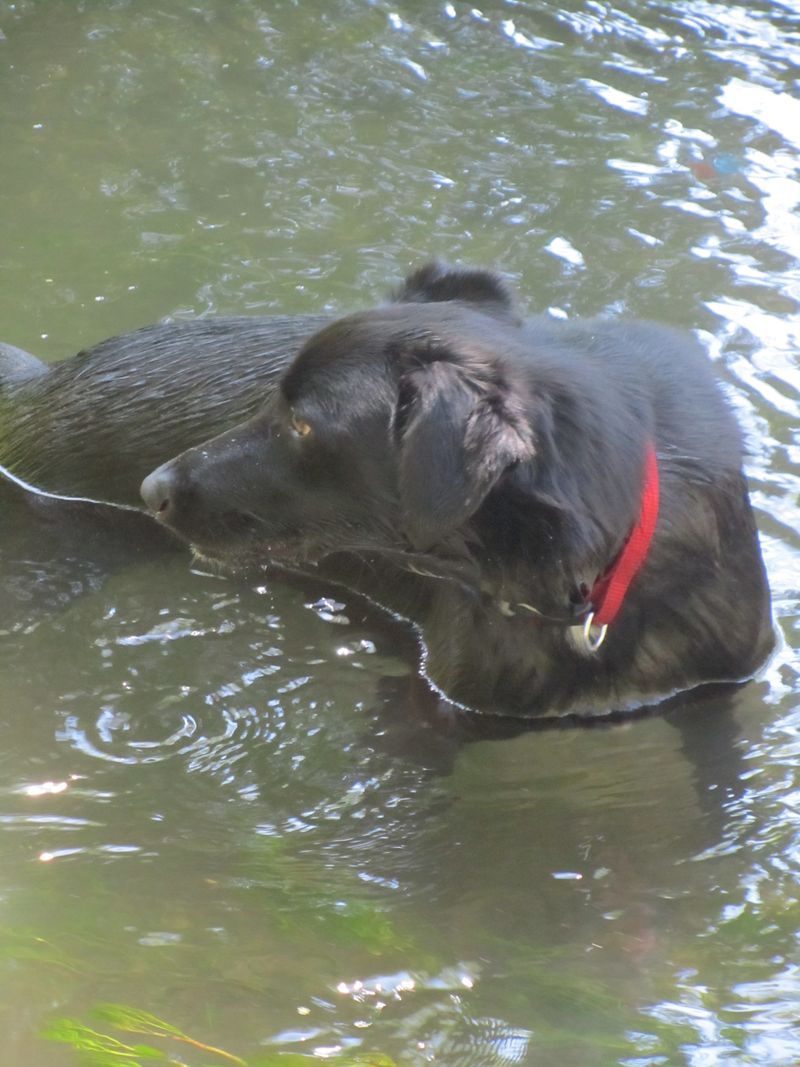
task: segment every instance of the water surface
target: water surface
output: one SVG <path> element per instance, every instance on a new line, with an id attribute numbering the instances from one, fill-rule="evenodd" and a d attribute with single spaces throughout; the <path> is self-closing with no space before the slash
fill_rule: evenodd
<path id="1" fill-rule="evenodd" d="M 796 1065 L 800 1060 L 800 657 L 800 222 L 800 15 L 792 2 L 716 3 L 689 0 L 450 3 L 374 0 L 0 1 L 0 318 L 3 339 L 52 360 L 147 322 L 217 313 L 346 312 L 381 300 L 408 268 L 432 256 L 505 270 L 532 312 L 645 316 L 696 331 L 709 349 L 749 437 L 749 470 L 783 645 L 762 676 L 729 699 L 617 729 L 551 732 L 459 748 L 418 722 L 398 722 L 399 694 L 415 669 L 414 637 L 344 593 L 277 579 L 249 587 L 190 572 L 185 559 L 153 561 L 102 580 L 48 563 L 6 559 L 0 707 L 0 1049 L 8 1065 L 59 1067 L 79 1062 L 73 1051 L 39 1036 L 57 1018 L 92 1024 L 92 1008 L 108 1000 L 154 1012 L 198 1039 L 254 1062 L 274 1050 L 332 1059 L 376 1048 L 404 1065 Z M 187 1045 L 170 1052 L 190 1066 L 225 1061 Z"/>

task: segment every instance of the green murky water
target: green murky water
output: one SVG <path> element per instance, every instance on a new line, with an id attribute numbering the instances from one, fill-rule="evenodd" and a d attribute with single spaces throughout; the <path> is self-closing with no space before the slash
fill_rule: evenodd
<path id="1" fill-rule="evenodd" d="M 98 1003 L 113 1001 L 154 1013 L 202 1042 L 254 1063 L 280 1051 L 336 1060 L 374 1049 L 407 1066 L 796 1065 L 800 1060 L 800 359 L 800 9 L 789 0 L 743 4 L 677 0 L 453 3 L 373 0 L 0 0 L 0 335 L 50 360 L 157 318 L 236 312 L 352 310 L 381 299 L 409 266 L 431 256 L 499 267 L 511 276 L 530 310 L 643 315 L 696 330 L 710 348 L 751 439 L 750 472 L 784 645 L 762 678 L 682 732 L 661 718 L 610 731 L 548 733 L 450 751 L 421 727 L 398 733 L 387 679 L 413 671 L 413 640 L 346 597 L 276 582 L 255 589 L 192 574 L 181 560 L 132 569 L 52 612 L 22 612 L 0 644 L 0 1060 L 11 1067 L 64 1067 L 84 1061 L 41 1031 L 66 1016 L 133 1045 L 145 1041 L 191 1067 L 232 1061 L 177 1040 L 125 1036 L 90 1014 Z"/>

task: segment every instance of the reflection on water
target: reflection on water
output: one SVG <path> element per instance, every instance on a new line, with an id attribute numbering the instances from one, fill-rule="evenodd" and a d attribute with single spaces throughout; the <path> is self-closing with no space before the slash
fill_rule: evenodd
<path id="1" fill-rule="evenodd" d="M 75 1058 L 36 1036 L 52 1015 L 85 1018 L 100 999 L 141 1006 L 246 1057 L 282 1049 L 335 1059 L 339 1051 L 376 1048 L 408 1065 L 796 1064 L 800 848 L 800 534 L 800 228 L 800 19 L 793 3 L 601 2 L 393 3 L 389 0 L 137 2 L 77 5 L 60 0 L 0 0 L 4 247 L 0 310 L 4 339 L 51 359 L 165 315 L 354 309 L 382 298 L 410 264 L 431 256 L 502 267 L 533 311 L 643 315 L 696 330 L 708 347 L 748 435 L 751 475 L 783 644 L 761 680 L 731 695 L 618 729 L 550 732 L 466 747 L 427 716 L 413 692 L 414 637 L 342 593 L 272 577 L 257 589 L 190 573 L 183 560 L 160 560 L 107 576 L 114 559 L 66 567 L 55 549 L 24 554 L 24 528 L 3 515 L 3 583 L 0 943 L 4 1063 L 69 1064 Z"/>

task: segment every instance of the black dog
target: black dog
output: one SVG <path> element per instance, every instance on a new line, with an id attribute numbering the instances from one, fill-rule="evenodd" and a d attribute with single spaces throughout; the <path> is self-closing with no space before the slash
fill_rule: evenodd
<path id="1" fill-rule="evenodd" d="M 419 624 L 427 651 L 426 674 L 448 697 L 468 706 L 521 716 L 626 710 L 705 682 L 743 680 L 762 663 L 773 645 L 768 589 L 742 470 L 740 434 L 701 349 L 689 338 L 654 324 L 597 320 L 520 322 L 503 283 L 484 271 L 452 271 L 432 264 L 409 278 L 394 304 L 341 319 L 312 336 L 286 371 L 276 392 L 254 418 L 161 466 L 143 482 L 143 497 L 156 516 L 204 556 L 238 569 L 275 560 L 303 565 L 316 563 Z"/>

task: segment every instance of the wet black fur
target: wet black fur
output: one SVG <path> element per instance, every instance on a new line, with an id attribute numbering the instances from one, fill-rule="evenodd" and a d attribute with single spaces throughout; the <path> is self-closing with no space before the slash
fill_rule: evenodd
<path id="1" fill-rule="evenodd" d="M 0 343 L 0 462 L 37 487 L 59 493 L 89 495 L 107 501 L 139 504 L 138 486 L 148 472 L 173 455 L 255 413 L 303 342 L 331 318 L 320 315 L 276 316 L 226 316 L 151 325 L 105 341 L 49 366 L 20 350 Z"/>
<path id="2" fill-rule="evenodd" d="M 449 696 L 469 706 L 516 715 L 608 712 L 640 705 L 703 682 L 746 678 L 763 662 L 772 645 L 769 596 L 743 474 L 740 434 L 704 354 L 692 339 L 656 324 L 609 320 L 520 322 L 505 286 L 489 273 L 452 271 L 433 264 L 412 276 L 398 294 L 401 302 L 340 319 L 311 337 L 288 368 L 276 392 L 254 418 L 167 463 L 146 480 L 143 495 L 162 520 L 205 555 L 242 568 L 275 559 L 309 565 L 349 582 L 419 624 L 425 644 L 427 675 Z M 578 591 L 592 584 L 619 552 L 639 512 L 646 442 L 656 445 L 661 481 L 661 506 L 654 545 L 601 649 L 593 655 L 580 649 L 567 623 Z M 293 416 L 312 427 L 304 437 L 293 428 Z"/>

